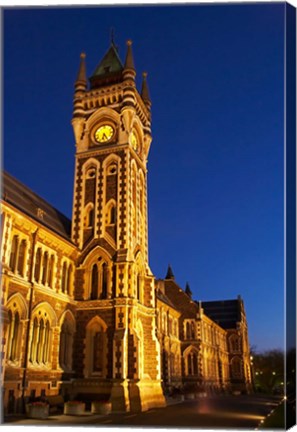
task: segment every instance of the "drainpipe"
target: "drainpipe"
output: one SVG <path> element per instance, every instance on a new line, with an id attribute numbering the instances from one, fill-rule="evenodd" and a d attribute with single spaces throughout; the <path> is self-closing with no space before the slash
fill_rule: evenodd
<path id="1" fill-rule="evenodd" d="M 28 311 L 28 322 L 25 343 L 24 364 L 24 368 L 22 382 L 22 393 L 21 397 L 23 414 L 25 411 L 25 394 L 27 375 L 29 349 L 30 330 L 32 313 L 33 295 L 34 289 L 33 272 L 33 268 L 35 252 L 36 244 L 37 241 L 38 227 L 31 237 L 33 237 L 32 248 L 32 257 L 30 265 L 29 273 L 30 289 L 29 306 Z"/>

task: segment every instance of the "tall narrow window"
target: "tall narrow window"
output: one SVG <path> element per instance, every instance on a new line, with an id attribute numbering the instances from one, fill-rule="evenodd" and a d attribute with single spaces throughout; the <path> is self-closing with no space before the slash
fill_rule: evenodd
<path id="1" fill-rule="evenodd" d="M 45 252 L 44 257 L 43 255 L 43 259 L 42 272 L 43 270 L 42 277 L 42 284 L 45 285 L 47 280 L 48 264 L 48 252 Z"/>
<path id="2" fill-rule="evenodd" d="M 191 339 L 191 327 L 190 322 L 187 322 L 186 325 L 186 339 Z"/>
<path id="3" fill-rule="evenodd" d="M 65 293 L 66 289 L 66 281 L 67 269 L 67 265 L 65 261 L 63 264 L 62 273 L 61 288 L 63 293 Z"/>
<path id="4" fill-rule="evenodd" d="M 53 280 L 54 264 L 54 255 L 51 255 L 50 259 L 49 260 L 48 280 L 48 285 L 49 287 L 53 287 Z"/>
<path id="5" fill-rule="evenodd" d="M 101 331 L 95 333 L 93 340 L 93 372 L 95 372 L 102 376 L 103 375 L 104 355 L 104 333 Z"/>
<path id="6" fill-rule="evenodd" d="M 67 285 L 66 290 L 68 295 L 69 295 L 71 291 L 72 277 L 72 265 L 69 265 L 67 275 Z"/>
<path id="7" fill-rule="evenodd" d="M 98 269 L 97 264 L 94 264 L 92 268 L 91 286 L 91 299 L 97 299 L 98 295 Z"/>
<path id="8" fill-rule="evenodd" d="M 34 272 L 34 278 L 36 282 L 39 282 L 40 275 L 41 261 L 42 256 L 41 249 L 42 248 L 38 248 L 37 252 L 36 253 L 35 265 Z"/>
<path id="9" fill-rule="evenodd" d="M 26 241 L 24 240 L 22 240 L 19 247 L 18 262 L 17 268 L 18 272 L 21 276 L 24 276 L 24 269 L 25 259 L 26 245 Z"/>
<path id="10" fill-rule="evenodd" d="M 72 355 L 73 339 L 74 329 L 73 325 L 67 317 L 66 317 L 65 321 L 64 321 L 61 329 L 60 338 L 60 342 L 59 359 L 60 365 L 63 369 L 70 370 L 72 367 Z"/>
<path id="11" fill-rule="evenodd" d="M 93 204 L 89 203 L 86 207 L 85 210 L 84 223 L 84 227 L 86 228 L 90 228 L 94 226 L 94 208 Z"/>
<path id="12" fill-rule="evenodd" d="M 9 319 L 8 341 L 8 345 L 7 358 L 12 361 L 13 361 L 17 360 L 18 354 L 19 330 L 20 332 L 20 320 L 19 313 L 17 312 L 13 314 L 10 310 L 8 313 Z"/>
<path id="13" fill-rule="evenodd" d="M 45 365 L 48 361 L 49 351 L 50 333 L 50 328 L 49 321 L 47 321 L 45 327 L 44 336 L 44 340 L 42 354 L 42 360 Z"/>
<path id="14" fill-rule="evenodd" d="M 41 319 L 39 325 L 39 336 L 37 344 L 37 346 L 36 361 L 41 364 L 42 360 L 43 348 L 45 331 L 44 327 L 44 323 L 43 319 Z"/>
<path id="15" fill-rule="evenodd" d="M 109 213 L 109 224 L 115 224 L 116 222 L 116 208 L 113 204 L 110 208 Z"/>
<path id="16" fill-rule="evenodd" d="M 17 259 L 18 246 L 19 240 L 17 235 L 16 235 L 13 237 L 12 244 L 10 258 L 10 267 L 13 272 L 15 272 L 16 269 Z"/>
<path id="17" fill-rule="evenodd" d="M 36 351 L 38 336 L 38 331 L 39 327 L 38 326 L 38 322 L 37 318 L 35 318 L 33 324 L 32 336 L 31 343 L 30 357 L 30 361 L 33 362 L 36 360 Z"/>
<path id="18" fill-rule="evenodd" d="M 141 296 L 141 277 L 139 273 L 137 276 L 137 299 L 140 300 Z"/>
<path id="19" fill-rule="evenodd" d="M 106 299 L 107 297 L 107 264 L 105 263 L 103 263 L 102 267 L 102 271 L 101 275 L 102 279 L 101 296 L 102 299 Z"/>

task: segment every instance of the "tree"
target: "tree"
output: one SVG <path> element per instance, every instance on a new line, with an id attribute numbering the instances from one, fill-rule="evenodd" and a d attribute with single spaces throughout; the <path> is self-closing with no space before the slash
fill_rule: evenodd
<path id="1" fill-rule="evenodd" d="M 285 380 L 284 375 L 284 355 L 283 351 L 277 349 L 266 351 L 262 353 L 258 353 L 251 349 L 251 354 L 253 358 L 253 370 L 255 389 L 257 391 L 268 393 L 278 392 L 282 392 Z"/>

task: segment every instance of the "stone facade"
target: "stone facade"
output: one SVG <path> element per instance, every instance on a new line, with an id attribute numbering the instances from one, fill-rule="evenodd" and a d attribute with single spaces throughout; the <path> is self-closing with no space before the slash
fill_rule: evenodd
<path id="1" fill-rule="evenodd" d="M 123 66 L 113 43 L 87 83 L 85 68 L 85 55 L 81 55 L 81 61 L 74 94 L 73 126 L 76 152 L 72 222 L 14 178 L 5 173 L 3 179 L 4 188 L 1 209 L 1 240 L 2 284 L 1 299 L 3 319 L 2 334 L 2 372 L 4 413 L 11 414 L 21 411 L 29 399 L 61 394 L 66 398 L 110 399 L 113 411 L 140 411 L 165 405 L 164 393 L 177 389 L 184 391 L 188 389 L 211 391 L 232 390 L 232 385 L 241 390 L 249 391 L 250 383 L 249 353 L 246 322 L 242 300 L 240 318 L 229 328 L 225 328 L 198 303 L 192 300 L 188 288 L 184 291 L 177 285 L 171 270 L 164 280 L 156 281 L 148 264 L 147 201 L 147 159 L 151 142 L 151 105 L 145 73 L 140 93 L 136 87 L 131 42 L 128 40 L 126 60 Z"/>

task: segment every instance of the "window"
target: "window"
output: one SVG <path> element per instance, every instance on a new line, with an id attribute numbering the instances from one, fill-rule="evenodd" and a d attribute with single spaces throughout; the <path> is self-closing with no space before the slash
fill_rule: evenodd
<path id="1" fill-rule="evenodd" d="M 47 282 L 49 287 L 53 287 L 53 280 L 54 264 L 54 255 L 51 255 L 49 262 L 48 277 Z"/>
<path id="2" fill-rule="evenodd" d="M 45 252 L 43 256 L 42 271 L 42 284 L 45 285 L 47 280 L 48 263 L 48 252 Z"/>
<path id="3" fill-rule="evenodd" d="M 18 273 L 22 276 L 24 276 L 24 267 L 25 261 L 26 245 L 26 241 L 24 240 L 23 239 L 20 243 L 18 257 L 18 269 L 17 267 Z"/>
<path id="4" fill-rule="evenodd" d="M 20 276 L 24 277 L 25 273 L 26 254 L 27 244 L 26 240 L 24 239 L 21 240 L 18 235 L 14 235 L 12 241 L 10 260 L 9 265 L 11 270 L 15 273 L 17 272 Z"/>
<path id="5" fill-rule="evenodd" d="M 97 299 L 98 297 L 98 269 L 97 264 L 94 264 L 92 268 L 91 286 L 91 299 Z"/>
<path id="6" fill-rule="evenodd" d="M 116 164 L 112 164 L 108 167 L 107 171 L 107 175 L 113 175 L 117 174 L 117 166 Z"/>
<path id="7" fill-rule="evenodd" d="M 69 317 L 67 314 L 66 317 L 61 328 L 60 338 L 59 361 L 61 367 L 65 370 L 72 370 L 72 362 L 73 344 L 73 340 L 75 328 L 74 319 Z"/>
<path id="8" fill-rule="evenodd" d="M 93 203 L 89 203 L 85 208 L 84 215 L 84 228 L 92 228 L 94 225 L 94 207 Z"/>
<path id="9" fill-rule="evenodd" d="M 13 313 L 10 309 L 8 312 L 9 321 L 8 336 L 7 360 L 16 361 L 18 358 L 18 348 L 20 332 L 20 317 L 18 312 L 17 311 Z"/>
<path id="10" fill-rule="evenodd" d="M 231 369 L 232 377 L 235 378 L 242 378 L 242 362 L 240 358 L 238 357 L 233 357 L 231 361 Z"/>
<path id="11" fill-rule="evenodd" d="M 187 355 L 187 375 L 198 375 L 198 357 L 196 352 L 192 351 Z"/>
<path id="12" fill-rule="evenodd" d="M 109 210 L 109 219 L 108 223 L 111 224 L 115 224 L 116 222 L 116 207 L 113 205 L 112 205 Z"/>
<path id="13" fill-rule="evenodd" d="M 96 263 L 92 266 L 91 279 L 91 283 L 90 298 L 91 300 L 100 299 L 106 299 L 107 297 L 108 283 L 108 276 L 107 278 L 108 271 L 108 267 L 106 263 L 100 258 L 99 257 L 98 264 Z"/>
<path id="14" fill-rule="evenodd" d="M 30 362 L 39 364 L 40 365 L 47 364 L 49 360 L 49 353 L 51 338 L 51 333 L 49 320 L 44 317 L 48 314 L 44 313 L 40 318 L 41 313 L 39 316 L 39 320 L 37 317 L 34 318 L 33 325 L 31 341 L 30 358 Z"/>
<path id="15" fill-rule="evenodd" d="M 195 339 L 195 323 L 192 321 L 187 321 L 186 324 L 186 339 Z"/>
<path id="16" fill-rule="evenodd" d="M 13 272 L 15 272 L 16 268 L 17 260 L 17 255 L 18 249 L 19 239 L 17 235 L 16 235 L 13 237 L 12 244 L 10 258 L 10 267 Z"/>
<path id="17" fill-rule="evenodd" d="M 66 282 L 67 268 L 67 264 L 65 261 L 63 264 L 62 271 L 62 275 L 61 288 L 63 293 L 67 292 L 66 291 Z"/>
<path id="18" fill-rule="evenodd" d="M 86 345 L 85 368 L 85 375 L 88 376 L 95 375 L 100 377 L 105 378 L 107 374 L 107 335 L 106 333 L 107 327 L 103 320 L 102 320 L 97 316 L 91 320 L 87 326 L 86 331 Z"/>
<path id="19" fill-rule="evenodd" d="M 42 255 L 41 248 L 38 248 L 36 254 L 35 264 L 34 273 L 34 278 L 36 282 L 39 282 L 40 275 L 41 263 Z"/>
<path id="20" fill-rule="evenodd" d="M 69 265 L 67 275 L 67 287 L 66 285 L 67 294 L 70 295 L 72 289 L 71 285 L 72 287 L 72 271 L 73 273 L 72 265 Z"/>

